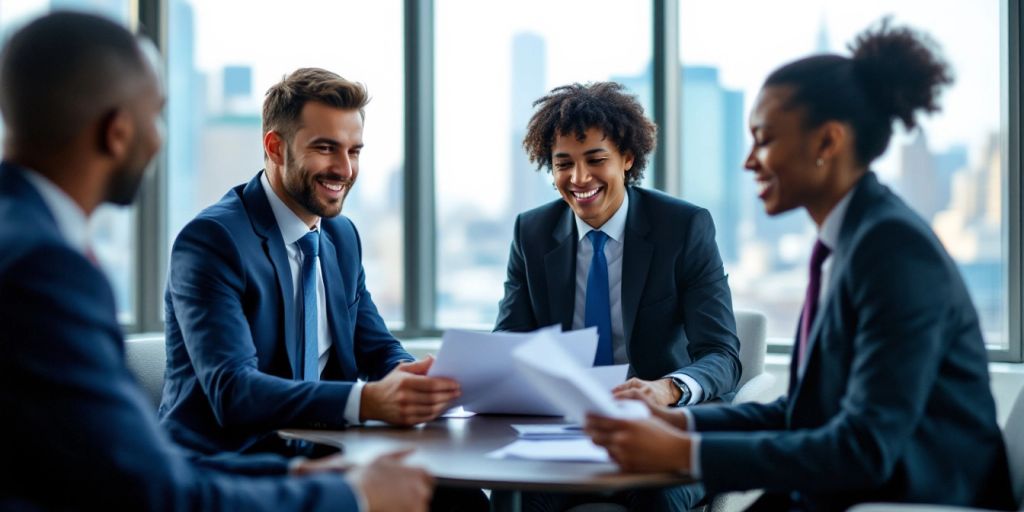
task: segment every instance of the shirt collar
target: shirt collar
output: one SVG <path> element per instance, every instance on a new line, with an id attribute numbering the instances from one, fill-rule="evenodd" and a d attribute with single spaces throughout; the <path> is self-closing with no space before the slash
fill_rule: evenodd
<path id="1" fill-rule="evenodd" d="M 88 245 L 89 233 L 88 216 L 71 197 L 47 178 L 36 172 L 22 167 L 24 177 L 34 186 L 55 219 L 59 230 L 67 242 L 75 249 L 85 254 Z"/>
<path id="2" fill-rule="evenodd" d="M 264 191 L 267 197 L 285 244 L 287 245 L 295 243 L 303 236 L 311 230 L 280 198 L 273 189 L 270 183 L 265 170 L 261 174 L 261 183 Z M 318 218 L 315 229 L 319 229 L 321 220 Z"/>
<path id="3" fill-rule="evenodd" d="M 597 228 L 614 240 L 620 243 L 624 242 L 623 241 L 625 226 L 628 210 L 629 198 L 627 189 L 624 194 L 623 202 L 613 216 L 601 226 Z M 578 241 L 583 239 L 590 231 L 595 229 L 579 217 L 574 214 L 578 236 Z"/>
<path id="4" fill-rule="evenodd" d="M 843 221 L 851 199 L 856 188 L 854 186 L 835 206 L 826 217 L 819 230 L 818 236 L 822 243 L 830 249 L 834 250 L 838 242 Z"/>

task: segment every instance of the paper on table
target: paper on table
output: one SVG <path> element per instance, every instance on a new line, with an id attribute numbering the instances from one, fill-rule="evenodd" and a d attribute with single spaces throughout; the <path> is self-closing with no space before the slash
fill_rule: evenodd
<path id="1" fill-rule="evenodd" d="M 566 440 L 518 440 L 486 455 L 491 458 L 514 458 L 534 460 L 574 462 L 610 462 L 610 457 L 605 449 L 595 445 L 587 438 Z"/>
<path id="2" fill-rule="evenodd" d="M 512 424 L 512 428 L 516 430 L 520 439 L 546 440 L 555 439 L 573 439 L 587 437 L 579 424 Z"/>
<path id="3" fill-rule="evenodd" d="M 522 344 L 512 352 L 516 368 L 524 375 L 537 394 L 545 397 L 560 410 L 570 422 L 582 423 L 589 412 L 611 417 L 626 418 L 645 418 L 649 413 L 645 405 L 636 401 L 615 401 L 609 390 L 604 387 L 582 367 L 546 332 L 538 332 L 528 341 Z"/>
<path id="4" fill-rule="evenodd" d="M 480 413 L 540 415 L 561 415 L 561 411 L 542 396 L 534 393 L 532 388 L 511 362 L 513 350 L 530 340 L 535 334 L 543 332 L 557 339 L 556 344 L 575 362 L 589 366 L 596 352 L 597 336 L 595 328 L 560 334 L 558 326 L 552 326 L 530 333 L 488 333 L 453 329 L 445 332 L 442 345 L 427 375 L 449 377 L 458 381 L 462 390 L 462 395 L 455 405 L 462 405 L 465 410 Z"/>

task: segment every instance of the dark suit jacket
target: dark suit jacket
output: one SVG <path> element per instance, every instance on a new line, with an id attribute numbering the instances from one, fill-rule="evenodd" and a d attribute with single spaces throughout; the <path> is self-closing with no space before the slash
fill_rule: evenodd
<path id="1" fill-rule="evenodd" d="M 732 393 L 740 375 L 739 348 L 729 288 L 717 247 L 713 222 L 708 211 L 659 192 L 628 186 L 629 202 L 624 240 L 621 298 L 624 333 L 631 374 L 647 380 L 659 379 L 682 368 L 702 386 L 706 400 Z M 495 331 L 528 331 L 555 324 L 571 330 L 575 304 L 577 233 L 573 210 L 560 199 L 519 215 L 516 221 L 505 286 Z"/>
<path id="2" fill-rule="evenodd" d="M 17 168 L 0 164 L 0 291 L 0 404 L 5 419 L 0 426 L 5 446 L 0 457 L 0 509 L 93 509 L 100 507 L 112 510 L 358 510 L 349 486 L 338 476 L 324 475 L 309 479 L 244 477 L 223 470 L 236 469 L 250 473 L 285 472 L 284 460 L 258 470 L 244 458 L 210 460 L 200 465 L 191 461 L 185 452 L 172 445 L 160 430 L 150 405 L 126 368 L 122 335 L 116 317 L 113 294 L 105 277 L 82 255 L 66 243 L 44 201 Z"/>
<path id="3" fill-rule="evenodd" d="M 333 341 L 328 367 L 321 382 L 293 381 L 302 357 L 291 273 L 282 236 L 258 175 L 247 184 L 233 188 L 216 204 L 204 210 L 180 232 L 173 246 L 166 295 L 167 374 L 160 410 L 161 423 L 179 443 L 206 454 L 224 451 L 265 451 L 292 453 L 274 430 L 291 427 L 336 428 L 345 426 L 344 409 L 352 383 L 358 376 L 369 380 L 380 379 L 400 362 L 413 359 L 387 329 L 365 287 L 359 237 L 351 221 L 342 216 L 322 220 L 320 258 L 327 298 L 329 328 Z"/>
<path id="4" fill-rule="evenodd" d="M 709 492 L 760 487 L 783 493 L 799 491 L 804 508 L 836 511 L 864 501 L 906 501 L 1012 509 L 1006 459 L 987 374 L 987 357 L 975 309 L 955 265 L 927 225 L 869 172 L 854 189 L 835 249 L 827 297 L 811 329 L 806 367 L 801 379 L 793 367 L 788 397 L 769 404 L 691 408 L 697 429 L 702 432 L 700 455 L 704 481 Z"/>

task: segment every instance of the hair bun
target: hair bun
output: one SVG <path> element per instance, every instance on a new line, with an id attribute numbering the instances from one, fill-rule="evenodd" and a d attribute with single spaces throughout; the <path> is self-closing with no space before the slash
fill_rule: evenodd
<path id="1" fill-rule="evenodd" d="M 941 88 L 953 82 L 951 69 L 943 59 L 937 45 L 927 36 L 908 27 L 892 27 L 889 18 L 885 18 L 875 28 L 871 28 L 857 36 L 850 46 L 855 75 L 859 78 L 870 101 L 880 114 L 891 120 L 898 117 L 909 130 L 916 126 L 915 113 L 919 108 L 930 114 L 940 109 L 937 101 Z"/>

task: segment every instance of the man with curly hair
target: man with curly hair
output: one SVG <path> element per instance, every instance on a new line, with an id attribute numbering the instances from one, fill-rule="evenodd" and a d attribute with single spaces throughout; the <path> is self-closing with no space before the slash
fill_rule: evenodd
<path id="1" fill-rule="evenodd" d="M 551 171 L 554 184 L 562 198 L 517 216 L 505 287 L 495 331 L 527 331 L 558 323 L 565 330 L 596 326 L 600 337 L 594 365 L 629 363 L 629 380 L 614 390 L 618 395 L 634 389 L 664 405 L 682 406 L 731 397 L 740 375 L 739 348 L 730 292 L 716 242 L 713 221 L 707 210 L 665 194 L 638 186 L 655 142 L 656 126 L 645 117 L 642 106 L 617 83 L 601 82 L 560 86 L 534 103 L 536 108 L 523 144 L 532 163 Z M 697 486 L 619 494 L 612 498 L 636 510 L 674 510 L 690 508 L 704 494 Z M 593 497 L 539 495 L 526 497 L 529 508 L 554 509 Z"/>

